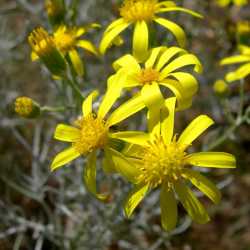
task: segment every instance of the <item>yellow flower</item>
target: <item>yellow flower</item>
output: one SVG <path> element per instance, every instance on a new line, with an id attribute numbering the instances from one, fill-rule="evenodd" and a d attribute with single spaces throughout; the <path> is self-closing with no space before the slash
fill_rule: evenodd
<path id="1" fill-rule="evenodd" d="M 71 61 L 75 70 L 79 76 L 82 76 L 84 72 L 83 64 L 78 52 L 76 48 L 79 47 L 84 49 L 96 55 L 98 54 L 98 53 L 94 45 L 90 42 L 86 40 L 80 39 L 81 36 L 86 33 L 87 29 L 99 26 L 96 24 L 91 24 L 90 26 L 86 28 L 80 27 L 75 27 L 71 28 L 67 27 L 64 25 L 59 26 L 58 29 L 48 38 L 54 43 L 57 48 L 64 56 L 69 55 Z M 32 58 L 33 60 L 37 59 L 37 54 L 36 52 L 32 54 Z"/>
<path id="2" fill-rule="evenodd" d="M 227 6 L 231 3 L 235 4 L 237 6 L 243 6 L 247 4 L 248 2 L 248 0 L 217 0 L 218 4 L 223 7 Z"/>
<path id="3" fill-rule="evenodd" d="M 228 84 L 223 80 L 219 80 L 215 81 L 215 82 L 213 86 L 213 89 L 214 91 L 217 95 L 222 97 L 228 94 Z"/>
<path id="4" fill-rule="evenodd" d="M 61 53 L 58 49 L 53 39 L 48 33 L 48 32 L 41 27 L 32 31 L 28 38 L 29 43 L 32 49 L 32 51 L 31 56 L 33 60 L 36 59 L 40 58 L 41 60 L 51 72 L 52 74 L 57 75 L 61 75 L 65 73 L 66 69 L 66 63 Z"/>
<path id="5" fill-rule="evenodd" d="M 176 97 L 165 100 L 165 108 L 161 110 L 161 121 L 155 127 L 151 133 L 146 133 L 134 131 L 113 133 L 113 138 L 118 138 L 130 144 L 129 148 L 123 152 L 123 166 L 120 159 L 113 158 L 114 162 L 117 169 L 124 177 L 135 185 L 133 189 L 128 196 L 124 204 L 125 216 L 130 217 L 133 211 L 151 189 L 160 188 L 161 190 L 160 196 L 161 218 L 162 225 L 165 230 L 171 230 L 176 227 L 177 219 L 177 203 L 175 197 L 175 192 L 178 196 L 180 201 L 192 219 L 199 223 L 205 223 L 209 221 L 209 217 L 205 209 L 190 189 L 187 182 L 191 182 L 195 186 L 216 204 L 220 201 L 221 195 L 217 187 L 197 171 L 193 170 L 190 166 L 216 168 L 236 168 L 235 156 L 222 152 L 203 152 L 188 154 L 187 149 L 197 137 L 201 135 L 213 122 L 207 115 L 201 115 L 194 119 L 178 138 L 174 133 L 174 118 Z"/>
<path id="6" fill-rule="evenodd" d="M 40 115 L 40 106 L 30 98 L 28 97 L 17 97 L 15 101 L 15 112 L 22 117 L 27 118 L 34 118 Z"/>
<path id="7" fill-rule="evenodd" d="M 149 26 L 153 21 L 159 24 L 165 28 L 171 31 L 176 38 L 180 46 L 184 47 L 186 42 L 186 38 L 185 33 L 181 27 L 175 23 L 167 19 L 157 16 L 156 14 L 167 12 L 179 11 L 187 13 L 197 17 L 202 17 L 199 14 L 185 8 L 177 7 L 173 1 L 168 1 L 158 2 L 158 0 L 125 0 L 123 4 L 120 9 L 120 18 L 112 22 L 106 29 L 103 36 L 102 40 L 100 44 L 100 51 L 103 55 L 110 46 L 115 38 L 130 25 L 134 24 L 133 45 L 133 55 L 140 61 L 144 60 L 147 55 L 149 39 Z"/>
<path id="8" fill-rule="evenodd" d="M 194 66 L 194 70 L 197 72 L 202 72 L 202 66 L 197 57 L 178 47 L 172 47 L 168 48 L 164 47 L 157 47 L 152 50 L 148 59 L 145 63 L 140 65 L 132 55 L 126 55 L 117 60 L 112 64 L 117 73 L 110 77 L 108 83 L 108 89 L 116 89 L 118 93 L 124 88 L 130 89 L 136 87 L 140 87 L 140 93 L 144 102 L 148 109 L 149 127 L 157 120 L 156 112 L 164 102 L 164 98 L 161 93 L 160 86 L 167 88 L 177 97 L 178 103 L 178 110 L 184 109 L 190 107 L 192 103 L 192 99 L 198 88 L 198 84 L 196 78 L 190 73 L 182 71 L 182 68 L 188 66 Z M 121 75 L 125 80 L 120 81 L 121 85 L 116 82 L 118 78 L 117 74 Z"/>
<path id="9" fill-rule="evenodd" d="M 71 143 L 70 147 L 56 155 L 51 166 L 52 171 L 60 167 L 81 156 L 87 156 L 87 163 L 84 170 L 84 177 L 85 183 L 89 191 L 101 200 L 106 200 L 109 196 L 102 194 L 98 194 L 96 190 L 96 155 L 98 150 L 104 150 L 106 163 L 104 169 L 107 172 L 112 172 L 112 167 L 111 156 L 113 152 L 117 155 L 121 154 L 114 149 L 111 152 L 110 138 L 112 134 L 110 127 L 116 124 L 137 112 L 145 107 L 141 101 L 141 97 L 138 95 L 126 102 L 110 114 L 107 119 L 106 116 L 117 98 L 115 97 L 108 91 L 101 102 L 97 114 L 92 109 L 92 104 L 93 100 L 98 94 L 95 90 L 86 98 L 82 105 L 83 116 L 75 121 L 74 126 L 71 126 L 63 124 L 59 124 L 56 128 L 54 136 L 55 139 L 66 142 Z"/>
<path id="10" fill-rule="evenodd" d="M 222 60 L 221 60 L 220 64 L 223 65 L 238 64 L 243 63 L 242 67 L 241 65 L 237 70 L 231 72 L 226 75 L 226 79 L 229 83 L 230 82 L 242 79 L 249 75 L 250 73 L 250 47 L 242 45 L 239 46 L 240 55 L 237 55 L 225 58 Z"/>

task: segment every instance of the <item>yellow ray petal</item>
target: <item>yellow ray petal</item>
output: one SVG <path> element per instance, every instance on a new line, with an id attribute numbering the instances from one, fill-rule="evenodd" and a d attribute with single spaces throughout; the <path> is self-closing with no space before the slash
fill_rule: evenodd
<path id="1" fill-rule="evenodd" d="M 108 149 L 108 150 L 112 159 L 112 163 L 113 162 L 116 169 L 116 172 L 120 173 L 125 179 L 132 183 L 137 184 L 137 179 L 141 172 L 140 171 L 140 170 L 135 167 L 131 161 L 121 153 L 111 148 Z"/>
<path id="2" fill-rule="evenodd" d="M 186 147 L 187 147 L 198 137 L 209 127 L 214 123 L 212 119 L 205 115 L 200 115 L 192 121 L 182 133 L 178 140 L 178 143 Z"/>
<path id="3" fill-rule="evenodd" d="M 83 63 L 77 51 L 73 49 L 69 51 L 69 55 L 74 68 L 76 72 L 79 76 L 83 76 L 84 72 Z"/>
<path id="4" fill-rule="evenodd" d="M 77 46 L 82 48 L 96 55 L 98 55 L 98 52 L 95 46 L 90 42 L 86 40 L 80 40 L 77 42 Z"/>
<path id="5" fill-rule="evenodd" d="M 160 196 L 161 217 L 161 222 L 162 226 L 166 231 L 170 231 L 176 227 L 178 215 L 177 207 L 177 203 L 173 192 L 172 190 L 168 190 L 168 186 L 167 188 L 166 185 L 163 184 L 161 189 Z"/>
<path id="6" fill-rule="evenodd" d="M 120 97 L 124 82 L 126 81 L 126 74 L 124 74 L 124 70 L 122 69 L 121 69 L 114 75 L 109 78 L 108 83 L 108 88 L 99 107 L 98 112 L 98 116 L 104 118 L 118 98 Z"/>
<path id="7" fill-rule="evenodd" d="M 218 204 L 220 201 L 221 197 L 221 193 L 217 187 L 209 180 L 204 176 L 197 172 L 190 169 L 186 169 L 184 173 L 183 172 L 183 177 L 191 181 L 194 186 L 195 186 L 203 193 L 209 198 L 216 204 Z"/>
<path id="8" fill-rule="evenodd" d="M 113 40 L 124 30 L 130 25 L 130 23 L 126 23 L 123 19 L 123 21 L 122 23 L 118 25 L 113 27 L 112 29 L 107 32 L 105 32 L 101 41 L 100 46 L 100 50 L 101 54 L 104 54 L 109 46 L 110 46 Z"/>
<path id="9" fill-rule="evenodd" d="M 228 153 L 220 152 L 201 152 L 199 153 L 194 153 L 187 156 L 187 163 L 193 165 L 201 167 L 221 168 L 235 168 L 236 166 L 236 160 L 234 156 Z"/>
<path id="10" fill-rule="evenodd" d="M 164 52 L 167 48 L 163 46 L 160 47 L 159 47 L 152 49 L 152 50 L 149 57 L 145 63 L 145 68 L 154 68 L 154 66 L 157 62 L 157 58 L 161 55 L 160 54 Z"/>
<path id="11" fill-rule="evenodd" d="M 168 145 L 171 141 L 173 136 L 174 130 L 174 121 L 175 113 L 176 99 L 174 96 L 173 98 L 169 98 L 165 100 L 165 105 L 164 103 L 165 109 L 164 108 L 162 112 L 163 113 L 162 115 L 161 130 L 161 134 L 166 145 Z"/>
<path id="12" fill-rule="evenodd" d="M 148 118 L 147 124 L 148 122 L 148 131 L 153 133 L 154 135 L 156 134 L 160 134 L 160 113 L 161 108 L 163 105 L 165 100 L 161 93 L 158 83 L 154 82 L 151 84 L 145 84 L 141 90 L 141 96 L 143 97 L 143 101 L 147 107 L 148 109 L 147 120 Z"/>
<path id="13" fill-rule="evenodd" d="M 171 31 L 176 38 L 178 42 L 178 43 L 181 47 L 185 47 L 186 45 L 186 36 L 184 31 L 180 26 L 175 23 L 163 18 L 154 18 L 154 21 L 161 25 L 167 29 Z"/>
<path id="14" fill-rule="evenodd" d="M 113 112 L 107 120 L 107 124 L 110 126 L 114 125 L 131 116 L 144 108 L 145 108 L 144 99 L 140 94 L 138 94 L 136 95 L 126 102 L 124 103 Z"/>
<path id="15" fill-rule="evenodd" d="M 174 187 L 183 206 L 188 213 L 191 218 L 196 222 L 201 224 L 205 224 L 206 223 L 210 220 L 208 215 L 204 207 L 203 206 L 195 196 L 191 190 L 186 185 L 179 181 L 180 182 L 175 182 Z"/>
<path id="16" fill-rule="evenodd" d="M 98 199 L 102 201 L 106 201 L 109 197 L 109 195 L 108 195 L 97 193 L 96 180 L 96 151 L 93 151 L 88 157 L 86 165 L 84 169 L 84 176 L 83 176 L 86 187 L 91 194 L 92 194 Z"/>
<path id="17" fill-rule="evenodd" d="M 107 28 L 105 29 L 105 33 L 107 33 L 111 30 L 115 28 L 116 26 L 120 26 L 120 25 L 125 23 L 124 19 L 122 18 L 118 18 L 120 19 L 117 19 L 109 24 Z"/>
<path id="18" fill-rule="evenodd" d="M 170 7 L 174 7 L 177 5 L 173 2 L 175 1 L 161 1 L 163 2 L 159 2 L 157 5 L 157 7 L 161 8 L 162 7 L 169 8 Z"/>
<path id="19" fill-rule="evenodd" d="M 159 58 L 159 60 L 157 64 L 156 65 L 156 69 L 159 71 L 175 56 L 179 54 L 181 55 L 187 53 L 187 51 L 185 51 L 185 50 L 178 47 L 171 47 L 167 49 L 166 49 L 164 53 L 162 53 L 162 54 Z"/>
<path id="20" fill-rule="evenodd" d="M 169 12 L 178 11 L 189 14 L 198 18 L 202 18 L 204 17 L 200 14 L 196 12 L 185 8 L 179 7 L 169 7 L 167 8 L 162 8 L 157 12 Z"/>
<path id="21" fill-rule="evenodd" d="M 69 142 L 73 142 L 80 138 L 80 130 L 74 127 L 62 124 L 58 124 L 60 125 L 57 125 L 54 135 L 54 138 L 61 141 Z"/>
<path id="22" fill-rule="evenodd" d="M 60 167 L 61 167 L 66 164 L 79 157 L 80 155 L 80 153 L 76 151 L 73 147 L 70 147 L 61 152 L 56 155 L 51 165 L 51 169 L 52 171 Z"/>
<path id="23" fill-rule="evenodd" d="M 82 112 L 84 116 L 85 117 L 92 113 L 92 104 L 95 99 L 96 99 L 99 94 L 100 93 L 96 90 L 95 90 L 91 92 L 83 102 L 82 105 Z"/>
<path id="24" fill-rule="evenodd" d="M 149 189 L 148 185 L 138 185 L 129 193 L 124 203 L 124 211 L 127 218 L 130 218 L 132 214 L 135 209 L 139 204 L 145 196 Z"/>
<path id="25" fill-rule="evenodd" d="M 164 82 L 160 82 L 159 84 L 171 90 L 175 96 L 176 96 L 178 105 L 177 106 L 177 110 L 182 110 L 187 108 L 191 106 L 193 100 L 185 96 L 185 92 L 182 86 L 178 81 L 171 79 L 166 79 L 166 81 Z"/>
<path id="26" fill-rule="evenodd" d="M 225 58 L 222 61 L 221 59 L 220 65 L 236 64 L 245 62 L 249 62 L 250 60 L 250 56 L 240 55 L 235 55 L 237 56 L 233 56 Z"/>
<path id="27" fill-rule="evenodd" d="M 144 21 L 137 21 L 135 25 L 133 37 L 133 55 L 139 62 L 143 62 L 148 56 L 148 49 L 149 37 L 147 23 Z"/>
<path id="28" fill-rule="evenodd" d="M 195 77 L 189 73 L 183 72 L 177 72 L 169 74 L 170 77 L 173 77 L 178 80 L 180 84 L 182 87 L 185 98 L 192 97 L 193 97 L 193 95 L 197 93 L 198 89 L 198 83 Z"/>
<path id="29" fill-rule="evenodd" d="M 226 80 L 229 82 L 236 81 L 234 80 L 239 80 L 244 78 L 250 74 L 250 63 L 248 63 L 238 68 L 237 70 L 226 75 Z"/>
<path id="30" fill-rule="evenodd" d="M 124 67 L 128 70 L 134 72 L 139 72 L 141 68 L 139 64 L 133 56 L 129 54 L 128 54 L 126 55 L 125 55 L 116 60 L 112 65 L 115 70 L 117 71 L 121 68 Z"/>
<path id="31" fill-rule="evenodd" d="M 119 132 L 110 134 L 110 137 L 113 138 L 119 139 L 127 142 L 130 143 L 138 145 L 145 146 L 145 145 L 149 139 L 150 139 L 149 134 L 143 132 L 137 131 L 127 131 L 123 132 Z"/>
<path id="32" fill-rule="evenodd" d="M 165 67 L 162 70 L 160 74 L 160 79 L 162 80 L 166 78 L 169 74 L 184 67 L 194 65 L 194 71 L 196 71 L 198 73 L 202 72 L 202 66 L 200 62 L 197 57 L 191 54 L 186 54 L 177 58 L 171 62 Z"/>

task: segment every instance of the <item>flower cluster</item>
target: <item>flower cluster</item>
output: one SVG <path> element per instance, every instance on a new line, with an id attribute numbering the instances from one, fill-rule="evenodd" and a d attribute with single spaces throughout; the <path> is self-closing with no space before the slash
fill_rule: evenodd
<path id="1" fill-rule="evenodd" d="M 117 173 L 133 184 L 133 189 L 128 195 L 124 203 L 125 216 L 130 217 L 140 202 L 151 190 L 160 189 L 161 223 L 164 230 L 171 230 L 175 228 L 178 221 L 177 200 L 179 200 L 191 218 L 198 223 L 206 223 L 209 219 L 208 214 L 189 186 L 190 182 L 216 204 L 220 201 L 221 194 L 217 187 L 198 171 L 200 167 L 215 168 L 235 168 L 236 164 L 235 157 L 229 153 L 219 152 L 209 152 L 189 153 L 188 149 L 199 136 L 215 122 L 206 115 L 200 115 L 192 121 L 180 135 L 174 132 L 174 125 L 175 113 L 190 108 L 199 88 L 196 73 L 202 73 L 202 64 L 196 56 L 185 49 L 186 37 L 184 30 L 177 24 L 161 15 L 173 12 L 181 12 L 190 14 L 195 17 L 202 18 L 200 14 L 188 9 L 177 6 L 174 1 L 142 0 L 125 0 L 119 9 L 120 17 L 112 22 L 105 30 L 98 50 L 91 42 L 79 38 L 91 28 L 100 27 L 96 23 L 85 27 L 68 26 L 64 23 L 66 10 L 63 1 L 51 1 L 46 1 L 46 7 L 54 30 L 51 34 L 42 28 L 35 29 L 28 38 L 33 52 L 31 56 L 33 60 L 40 59 L 52 74 L 54 78 L 67 82 L 75 94 L 76 104 L 81 101 L 82 115 L 75 119 L 72 125 L 60 124 L 55 128 L 54 139 L 70 144 L 67 148 L 56 155 L 51 165 L 52 170 L 57 169 L 80 157 L 86 158 L 86 163 L 84 167 L 84 181 L 87 189 L 98 199 L 104 201 L 109 201 L 109 193 L 99 193 L 96 181 L 97 169 L 97 161 L 102 158 L 102 168 L 105 173 Z M 97 90 L 92 91 L 86 98 L 82 93 L 77 82 L 77 76 L 82 77 L 84 72 L 82 60 L 77 48 L 82 48 L 96 55 L 106 53 L 108 48 L 119 40 L 122 32 L 131 26 L 133 27 L 132 46 L 132 51 L 115 60 L 112 65 L 114 72 L 107 80 L 106 92 L 99 100 L 98 105 L 93 105 L 99 94 Z M 154 22 L 168 30 L 175 36 L 179 46 L 162 46 L 152 47 L 150 41 Z M 142 110 L 147 111 L 147 131 L 120 131 L 119 126 L 114 126 Z M 228 80 L 234 80 L 249 74 L 250 48 L 240 47 L 242 55 L 223 60 L 221 64 L 239 63 L 247 63 L 228 76 Z M 16 106 L 17 112 L 25 116 L 32 112 L 32 103 L 18 100 Z M 119 104 L 122 94 L 132 92 L 132 97 Z M 191 166 L 196 166 L 195 171 Z"/>

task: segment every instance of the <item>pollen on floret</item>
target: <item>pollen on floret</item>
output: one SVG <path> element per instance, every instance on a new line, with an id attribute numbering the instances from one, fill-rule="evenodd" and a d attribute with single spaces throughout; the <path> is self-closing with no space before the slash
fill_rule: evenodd
<path id="1" fill-rule="evenodd" d="M 68 52 L 70 50 L 75 46 L 77 37 L 77 29 L 75 28 L 67 28 L 67 27 L 63 25 L 58 28 L 54 34 L 53 38 L 56 45 L 59 49 L 61 51 L 64 53 Z"/>
<path id="2" fill-rule="evenodd" d="M 138 178 L 138 182 L 141 183 L 149 184 L 150 187 L 155 188 L 165 182 L 169 188 L 172 188 L 173 183 L 179 179 L 185 166 L 185 159 L 186 153 L 184 150 L 183 146 L 179 145 L 176 141 L 175 136 L 171 143 L 167 145 L 164 143 L 163 138 L 160 136 L 155 138 L 153 141 L 148 142 L 148 145 L 143 149 L 141 157 L 142 162 L 141 173 Z"/>
<path id="3" fill-rule="evenodd" d="M 158 81 L 159 79 L 160 74 L 159 73 L 157 70 L 150 68 L 145 68 L 147 69 L 142 69 L 140 73 L 137 75 L 137 79 L 139 82 L 139 83 L 143 84 L 147 84 L 151 83 L 155 81 Z"/>
<path id="4" fill-rule="evenodd" d="M 80 154 L 85 155 L 92 152 L 93 150 L 102 148 L 107 144 L 108 140 L 108 128 L 105 123 L 105 121 L 94 114 L 89 114 L 88 116 L 84 117 L 81 118 L 75 121 L 75 125 L 80 129 L 80 134 L 79 138 L 75 143 L 74 141 L 73 146 Z"/>
<path id="5" fill-rule="evenodd" d="M 143 20 L 149 22 L 147 21 L 152 21 L 158 8 L 157 3 L 158 5 L 158 0 L 125 0 L 121 8 L 120 9 L 120 14 L 126 21 L 131 22 L 141 21 Z"/>

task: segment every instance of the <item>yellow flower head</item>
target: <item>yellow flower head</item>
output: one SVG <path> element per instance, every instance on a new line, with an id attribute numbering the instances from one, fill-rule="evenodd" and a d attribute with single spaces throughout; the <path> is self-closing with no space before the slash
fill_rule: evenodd
<path id="1" fill-rule="evenodd" d="M 175 197 L 175 192 L 178 196 L 180 201 L 192 219 L 199 223 L 205 223 L 210 219 L 205 209 L 195 196 L 187 184 L 188 180 L 214 202 L 218 204 L 221 195 L 217 187 L 197 171 L 192 170 L 191 166 L 215 168 L 235 168 L 236 163 L 233 155 L 221 152 L 202 152 L 189 154 L 187 150 L 194 140 L 202 134 L 213 122 L 207 115 L 201 115 L 194 119 L 178 138 L 174 133 L 174 118 L 176 98 L 170 98 L 165 101 L 165 106 L 157 112 L 161 113 L 161 118 L 150 133 L 146 133 L 134 131 L 113 133 L 112 137 L 121 139 L 130 144 L 130 147 L 123 151 L 124 157 L 127 161 L 119 171 L 125 178 L 134 183 L 135 187 L 128 196 L 124 206 L 125 213 L 129 218 L 136 207 L 150 189 L 161 188 L 160 198 L 161 212 L 161 218 L 163 229 L 170 230 L 176 226 L 177 220 L 177 203 Z M 117 163 L 118 165 L 119 160 L 114 159 Z"/>
<path id="2" fill-rule="evenodd" d="M 139 87 L 141 88 L 140 92 L 142 97 L 149 101 L 144 102 L 149 109 L 152 107 L 154 109 L 162 104 L 163 97 L 161 93 L 160 87 L 167 88 L 177 97 L 178 103 L 178 109 L 184 109 L 190 107 L 194 95 L 197 91 L 198 87 L 197 81 L 193 75 L 183 70 L 184 67 L 192 66 L 196 72 L 200 73 L 202 70 L 202 66 L 197 57 L 178 47 L 172 47 L 168 48 L 164 47 L 157 47 L 150 52 L 149 57 L 144 64 L 139 64 L 136 59 L 131 55 L 126 55 L 117 60 L 112 65 L 117 72 L 115 75 L 119 74 L 125 80 L 121 81 L 122 85 L 117 84 L 117 77 L 111 76 L 109 80 L 109 88 L 126 88 L 130 89 L 135 87 Z"/>
<path id="3" fill-rule="evenodd" d="M 123 4 L 120 9 L 120 18 L 112 22 L 106 29 L 103 36 L 102 40 L 100 44 L 100 51 L 103 55 L 119 34 L 133 23 L 135 25 L 134 29 L 133 40 L 133 54 L 139 61 L 143 61 L 147 56 L 149 40 L 149 29 L 148 25 L 152 22 L 155 22 L 167 29 L 171 31 L 176 38 L 180 46 L 184 47 L 186 42 L 185 33 L 181 27 L 175 23 L 167 19 L 158 16 L 159 13 L 178 11 L 184 12 L 200 18 L 202 17 L 201 15 L 185 8 L 177 7 L 173 1 L 166 1 L 160 2 L 157 0 L 125 0 Z"/>
<path id="4" fill-rule="evenodd" d="M 220 96 L 225 96 L 228 92 L 228 84 L 223 80 L 219 80 L 215 81 L 215 82 L 213 86 L 213 89 L 216 94 Z"/>
<path id="5" fill-rule="evenodd" d="M 86 98 L 82 105 L 82 109 L 83 115 L 74 122 L 74 126 L 71 126 L 63 124 L 59 124 L 56 128 L 54 138 L 58 140 L 70 143 L 70 147 L 56 155 L 52 163 L 51 168 L 53 170 L 59 168 L 77 158 L 81 156 L 87 157 L 87 163 L 84 172 L 85 183 L 89 191 L 95 195 L 99 200 L 107 200 L 108 195 L 98 194 L 96 190 L 96 182 L 95 178 L 96 174 L 96 155 L 98 150 L 104 150 L 105 154 L 106 166 L 104 170 L 108 172 L 114 171 L 111 160 L 110 155 L 119 158 L 121 154 L 114 149 L 111 149 L 112 146 L 109 140 L 112 135 L 110 127 L 116 124 L 137 112 L 145 107 L 141 101 L 140 96 L 136 96 L 132 99 L 126 102 L 110 114 L 109 118 L 105 118 L 107 114 L 116 100 L 118 95 L 112 91 L 108 91 L 101 102 L 97 114 L 92 109 L 92 103 L 98 94 L 95 90 Z"/>
<path id="6" fill-rule="evenodd" d="M 32 31 L 28 38 L 29 43 L 32 49 L 32 59 L 35 59 L 40 58 L 41 60 L 51 72 L 52 74 L 56 75 L 60 75 L 64 73 L 66 69 L 66 63 L 62 55 L 58 49 L 53 39 L 48 33 L 46 30 L 41 27 Z"/>
<path id="7" fill-rule="evenodd" d="M 31 98 L 27 97 L 17 97 L 15 101 L 15 112 L 22 117 L 27 118 L 34 118 L 38 116 L 39 116 L 40 112 L 40 108 L 38 104 L 34 102 Z"/>
<path id="8" fill-rule="evenodd" d="M 98 53 L 95 47 L 91 42 L 86 40 L 80 39 L 81 36 L 86 33 L 89 28 L 98 27 L 98 24 L 92 24 L 86 28 L 80 27 L 73 27 L 71 28 L 64 25 L 59 26 L 53 34 L 49 35 L 44 29 L 40 28 L 39 31 L 40 35 L 38 36 L 45 39 L 46 44 L 53 44 L 53 47 L 65 56 L 69 55 L 71 61 L 74 67 L 74 68 L 78 75 L 82 76 L 84 72 L 83 65 L 82 61 L 77 50 L 77 46 L 78 47 L 82 48 L 92 53 L 97 55 Z M 36 49 L 35 50 L 36 46 L 32 46 L 33 51 L 32 58 L 33 60 L 37 59 L 37 56 L 41 57 L 39 53 L 41 51 Z M 37 35 L 38 32 L 34 31 L 32 36 L 29 39 L 32 43 L 34 35 Z"/>
<path id="9" fill-rule="evenodd" d="M 248 0 L 217 0 L 218 4 L 222 7 L 228 6 L 228 5 L 232 3 L 233 4 L 237 6 L 243 6 L 247 4 L 248 4 Z"/>
<path id="10" fill-rule="evenodd" d="M 237 55 L 225 58 L 219 63 L 222 65 L 240 64 L 244 64 L 241 66 L 236 70 L 231 72 L 226 75 L 226 79 L 229 83 L 230 82 L 238 80 L 243 79 L 249 75 L 250 73 L 250 47 L 242 45 L 239 46 L 240 55 Z"/>

